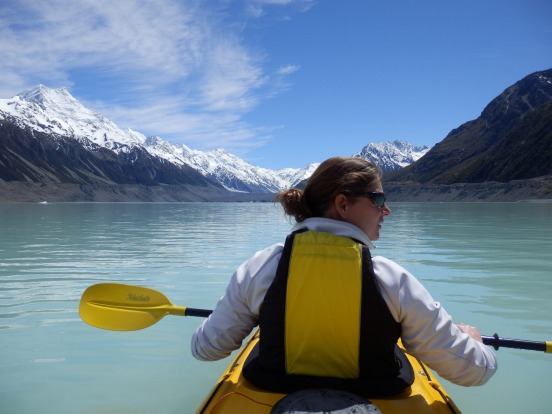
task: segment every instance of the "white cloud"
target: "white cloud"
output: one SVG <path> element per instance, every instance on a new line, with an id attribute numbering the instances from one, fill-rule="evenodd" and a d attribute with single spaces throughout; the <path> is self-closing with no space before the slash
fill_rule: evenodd
<path id="1" fill-rule="evenodd" d="M 9 97 L 22 90 L 42 83 L 52 87 L 66 87 L 83 91 L 77 98 L 112 119 L 122 127 L 128 127 L 144 133 L 160 135 L 192 146 L 203 142 L 227 148 L 257 146 L 269 139 L 271 132 L 253 127 L 242 121 L 243 116 L 273 94 L 275 88 L 269 84 L 283 84 L 282 79 L 298 69 L 293 65 L 283 67 L 271 77 L 263 67 L 263 52 L 250 51 L 240 37 L 239 24 L 232 24 L 232 16 L 225 15 L 224 2 L 201 0 L 176 1 L 114 0 L 16 0 L 0 5 L 0 97 Z M 86 92 L 85 83 L 92 83 L 113 95 L 91 95 Z M 287 6 L 292 0 L 252 1 L 256 5 Z"/>
<path id="2" fill-rule="evenodd" d="M 200 61 L 199 56 L 205 34 L 201 27 L 202 16 L 179 8 L 170 2 L 154 3 L 139 1 L 129 1 L 83 0 L 74 2 L 59 0 L 43 0 L 39 2 L 20 0 L 17 14 L 10 17 L 4 17 L 2 34 L 4 40 L 0 45 L 2 52 L 8 51 L 9 60 L 4 60 L 2 66 L 10 72 L 17 70 L 28 78 L 46 77 L 58 82 L 67 79 L 71 71 L 78 68 L 95 67 L 123 76 L 127 73 L 148 74 L 153 71 L 175 80 L 189 75 Z M 168 80 L 160 75 L 159 79 Z"/>
<path id="3" fill-rule="evenodd" d="M 235 39 L 219 39 L 211 46 L 209 55 L 205 64 L 202 88 L 202 101 L 209 110 L 218 111 L 224 110 L 235 111 L 248 111 L 257 103 L 258 97 L 254 94 L 266 82 L 266 78 L 260 65 L 253 56 L 243 49 Z"/>
<path id="4" fill-rule="evenodd" d="M 207 111 L 201 112 L 182 111 L 182 101 L 177 97 L 172 97 L 161 100 L 152 99 L 148 105 L 142 105 L 135 107 L 107 105 L 101 102 L 90 102 L 85 104 L 112 119 L 116 119 L 119 126 L 132 125 L 132 129 L 144 133 L 144 131 L 155 131 L 154 134 L 174 143 L 184 143 L 188 146 L 195 149 L 206 150 L 214 148 L 223 148 L 238 155 L 247 153 L 249 149 L 260 147 L 270 140 L 273 128 L 263 127 L 252 127 L 241 120 L 241 114 L 235 114 L 231 111 L 221 111 L 215 115 Z"/>
<path id="5" fill-rule="evenodd" d="M 311 9 L 316 4 L 316 0 L 250 0 L 245 2 L 245 10 L 248 16 L 256 19 L 264 17 L 270 12 L 273 12 L 277 6 L 280 12 L 277 16 L 277 19 L 284 20 L 290 20 L 289 13 L 298 12 L 305 12 Z"/>
<path id="6" fill-rule="evenodd" d="M 277 72 L 279 75 L 286 76 L 294 73 L 298 71 L 301 68 L 297 65 L 293 65 L 289 64 L 291 65 L 287 65 L 278 69 Z"/>

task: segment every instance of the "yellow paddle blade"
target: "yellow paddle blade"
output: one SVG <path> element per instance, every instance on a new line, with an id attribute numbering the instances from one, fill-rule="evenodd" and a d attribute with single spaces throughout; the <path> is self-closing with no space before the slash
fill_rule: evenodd
<path id="1" fill-rule="evenodd" d="M 149 288 L 113 283 L 101 283 L 89 287 L 84 292 L 79 305 L 79 313 L 82 320 L 94 327 L 111 330 L 127 331 L 143 329 L 154 324 L 168 314 L 180 315 L 184 316 L 187 308 L 173 305 L 165 295 L 160 292 Z"/>

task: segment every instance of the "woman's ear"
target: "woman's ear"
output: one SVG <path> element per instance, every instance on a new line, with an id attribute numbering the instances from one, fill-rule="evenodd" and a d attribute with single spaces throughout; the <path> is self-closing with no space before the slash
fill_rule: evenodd
<path id="1" fill-rule="evenodd" d="M 336 214 L 338 219 L 343 220 L 347 217 L 348 209 L 349 205 L 349 201 L 346 195 L 342 194 L 338 194 L 334 199 L 334 210 Z"/>

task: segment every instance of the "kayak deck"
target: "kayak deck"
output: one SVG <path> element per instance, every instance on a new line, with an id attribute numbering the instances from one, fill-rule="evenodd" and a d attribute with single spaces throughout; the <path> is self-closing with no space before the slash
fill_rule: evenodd
<path id="1" fill-rule="evenodd" d="M 242 368 L 249 354 L 259 340 L 259 332 L 257 331 L 248 343 L 241 348 L 237 355 L 215 385 L 195 414 L 238 413 L 249 413 L 270 414 L 273 406 L 286 395 L 284 394 L 267 391 L 254 386 L 241 375 Z M 445 413 L 461 413 L 444 389 L 437 380 L 421 362 L 411 355 L 407 354 L 415 375 L 415 380 L 411 387 L 399 394 L 389 398 L 375 399 L 369 399 L 383 414 L 394 413 L 432 413 L 436 414 Z"/>

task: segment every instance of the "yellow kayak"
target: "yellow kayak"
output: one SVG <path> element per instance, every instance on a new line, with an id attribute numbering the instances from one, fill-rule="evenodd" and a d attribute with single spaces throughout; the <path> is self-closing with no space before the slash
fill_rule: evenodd
<path id="1" fill-rule="evenodd" d="M 267 391 L 256 387 L 247 381 L 242 374 L 242 369 L 248 356 L 259 340 L 259 331 L 240 349 L 232 362 L 217 382 L 196 412 L 196 414 L 212 414 L 221 413 L 230 414 L 257 413 L 261 414 L 292 413 L 381 413 L 385 414 L 400 413 L 416 414 L 421 413 L 461 413 L 442 386 L 424 364 L 411 355 L 406 354 L 414 370 L 415 378 L 414 383 L 402 393 L 388 398 L 367 400 L 353 394 L 329 390 L 313 390 L 299 391 L 289 395 Z M 304 407 L 319 407 L 326 401 L 331 403 L 332 407 L 308 409 Z"/>

